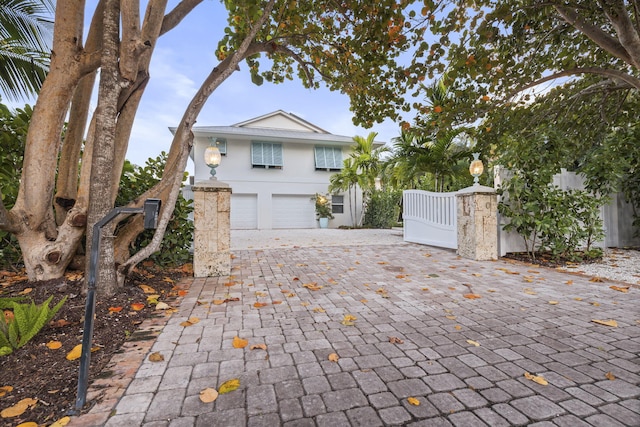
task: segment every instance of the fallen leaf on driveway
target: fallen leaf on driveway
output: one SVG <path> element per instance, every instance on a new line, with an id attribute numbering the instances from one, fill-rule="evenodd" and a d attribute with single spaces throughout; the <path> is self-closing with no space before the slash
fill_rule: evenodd
<path id="1" fill-rule="evenodd" d="M 213 402 L 217 399 L 219 395 L 218 391 L 212 388 L 207 388 L 201 391 L 200 390 L 199 396 L 200 400 L 204 403 L 209 403 Z"/>
<path id="2" fill-rule="evenodd" d="M 240 386 L 240 380 L 238 379 L 233 379 L 225 382 L 220 386 L 218 390 L 219 394 L 224 394 L 237 390 Z"/>
<path id="3" fill-rule="evenodd" d="M 477 299 L 481 298 L 481 296 L 477 294 L 469 293 L 471 294 L 464 294 L 463 297 L 467 299 Z"/>
<path id="4" fill-rule="evenodd" d="M 595 323 L 607 326 L 613 327 L 617 327 L 618 325 L 616 321 L 612 319 L 607 320 L 603 320 L 593 319 L 592 322 Z"/>
<path id="5" fill-rule="evenodd" d="M 387 337 L 389 338 L 389 342 L 393 344 L 403 344 L 404 342 L 403 340 L 397 337 Z"/>
<path id="6" fill-rule="evenodd" d="M 605 375 L 605 377 L 611 381 L 613 381 L 617 378 L 611 373 L 613 372 L 607 372 Z"/>
<path id="7" fill-rule="evenodd" d="M 419 406 L 420 405 L 420 401 L 417 398 L 413 397 L 408 397 L 407 399 L 408 403 L 415 406 Z"/>
<path id="8" fill-rule="evenodd" d="M 243 348 L 247 346 L 248 344 L 248 340 L 243 339 L 237 336 L 235 336 L 232 344 L 234 348 Z"/>
<path id="9" fill-rule="evenodd" d="M 529 380 L 533 381 L 541 385 L 545 385 L 544 386 L 548 385 L 548 381 L 541 376 L 539 376 L 533 375 L 527 372 L 525 372 L 524 375 L 525 378 Z"/>
<path id="10" fill-rule="evenodd" d="M 328 359 L 329 361 L 336 362 L 339 360 L 339 356 L 335 353 L 331 353 L 330 355 L 329 353 Z"/>
<path id="11" fill-rule="evenodd" d="M 200 319 L 196 317 L 192 317 L 187 320 L 183 322 L 180 323 L 180 326 L 187 327 L 191 326 L 198 323 L 200 320 Z"/>
<path id="12" fill-rule="evenodd" d="M 66 416 L 58 420 L 49 426 L 50 427 L 63 427 L 68 425 L 70 421 L 71 420 L 69 416 Z"/>
<path id="13" fill-rule="evenodd" d="M 353 326 L 354 324 L 353 322 L 358 319 L 354 316 L 349 314 L 346 314 L 341 322 L 341 324 L 342 324 L 346 326 Z"/>
<path id="14" fill-rule="evenodd" d="M 455 320 L 456 318 L 456 316 L 454 315 L 446 315 L 445 317 L 450 320 Z"/>
<path id="15" fill-rule="evenodd" d="M 262 343 L 263 344 L 254 344 L 250 346 L 250 350 L 254 350 L 258 349 L 265 350 L 266 352 L 267 348 L 266 344 Z"/>
<path id="16" fill-rule="evenodd" d="M 630 286 L 617 286 L 614 285 L 610 286 L 610 290 L 611 289 L 619 292 L 628 293 Z"/>
<path id="17" fill-rule="evenodd" d="M 466 340 L 467 343 L 473 345 L 477 347 L 481 346 L 480 345 L 478 342 L 471 340 Z"/>
<path id="18" fill-rule="evenodd" d="M 165 360 L 163 355 L 162 354 L 158 352 L 154 352 L 149 355 L 148 360 L 152 362 L 160 362 Z"/>
<path id="19" fill-rule="evenodd" d="M 269 304 L 262 302 L 256 302 L 252 305 L 256 308 L 261 308 L 266 306 Z"/>
<path id="20" fill-rule="evenodd" d="M 313 309 L 313 312 L 318 313 L 324 313 L 327 311 L 325 310 L 324 309 L 320 307 L 317 307 Z"/>
<path id="21" fill-rule="evenodd" d="M 593 276 L 589 281 L 590 282 L 601 283 L 605 281 L 601 278 L 597 276 Z"/>
<path id="22" fill-rule="evenodd" d="M 553 301 L 554 300 L 547 302 L 551 305 L 556 305 L 560 302 L 556 301 Z"/>

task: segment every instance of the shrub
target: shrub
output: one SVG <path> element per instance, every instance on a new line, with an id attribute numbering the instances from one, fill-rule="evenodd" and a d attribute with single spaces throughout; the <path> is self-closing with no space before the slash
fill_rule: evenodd
<path id="1" fill-rule="evenodd" d="M 399 213 L 399 205 L 402 195 L 401 191 L 392 191 L 376 190 L 371 193 L 368 199 L 363 223 L 365 227 L 376 228 L 391 228 L 396 224 Z"/>
<path id="2" fill-rule="evenodd" d="M 160 266 L 173 266 L 183 264 L 191 259 L 190 249 L 192 244 L 194 227 L 189 215 L 193 210 L 191 203 L 179 193 L 176 203 L 175 208 L 164 235 L 160 251 L 151 255 L 150 259 Z M 166 163 L 167 155 L 164 151 L 157 157 L 148 159 L 144 167 L 138 166 L 126 161 L 123 170 L 118 195 L 116 201 L 116 206 L 125 205 L 148 190 L 160 180 Z M 149 244 L 153 236 L 154 230 L 145 230 L 137 238 L 130 250 L 132 254 Z"/>

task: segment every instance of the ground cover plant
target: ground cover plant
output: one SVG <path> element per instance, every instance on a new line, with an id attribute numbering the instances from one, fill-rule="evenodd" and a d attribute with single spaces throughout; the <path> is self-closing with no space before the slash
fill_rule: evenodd
<path id="1" fill-rule="evenodd" d="M 81 292 L 83 276 L 77 272 L 67 273 L 63 278 L 41 283 L 28 282 L 23 272 L 0 271 L 0 298 L 22 297 L 22 302 L 31 300 L 39 304 L 51 297 L 52 304 L 67 299 L 51 322 L 47 323 L 27 344 L 0 358 L 0 412 L 11 407 L 23 399 L 34 399 L 36 403 L 21 415 L 8 418 L 0 418 L 0 426 L 15 426 L 29 421 L 44 425 L 49 425 L 62 417 L 74 406 L 77 395 L 79 360 L 68 360 L 67 356 L 82 340 L 82 334 L 85 299 Z M 97 299 L 92 347 L 96 349 L 91 355 L 90 381 L 109 373 L 105 368 L 112 356 L 119 351 L 126 340 L 140 340 L 135 331 L 143 321 L 151 316 L 166 316 L 163 311 L 155 310 L 154 304 L 148 300 L 148 296 L 159 295 L 155 300 L 173 305 L 184 291 L 180 284 L 180 279 L 191 272 L 190 265 L 171 269 L 159 269 L 152 263 L 148 262 L 139 267 L 128 279 L 121 291 L 112 296 Z M 12 315 L 10 310 L 4 309 L 0 314 L 8 317 Z"/>

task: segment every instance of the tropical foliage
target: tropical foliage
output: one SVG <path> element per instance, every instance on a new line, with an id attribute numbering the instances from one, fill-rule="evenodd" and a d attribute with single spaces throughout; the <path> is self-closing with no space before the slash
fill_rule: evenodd
<path id="1" fill-rule="evenodd" d="M 44 80 L 48 69 L 53 26 L 51 18 L 54 9 L 53 0 L 2 0 L 0 4 L 0 89 L 7 99 L 16 100 L 37 94 Z"/>
<path id="2" fill-rule="evenodd" d="M 376 181 L 380 176 L 382 168 L 382 155 L 388 151 L 387 147 L 383 145 L 375 146 L 375 140 L 377 133 L 371 132 L 366 138 L 359 136 L 355 136 L 353 140 L 355 144 L 348 158 L 344 160 L 342 169 L 340 173 L 335 174 L 330 177 L 329 192 L 334 193 L 344 190 L 348 192 L 351 219 L 354 226 L 361 226 L 363 216 L 366 209 L 367 201 L 370 195 L 376 189 Z M 358 190 L 362 190 L 362 198 L 358 209 Z"/>

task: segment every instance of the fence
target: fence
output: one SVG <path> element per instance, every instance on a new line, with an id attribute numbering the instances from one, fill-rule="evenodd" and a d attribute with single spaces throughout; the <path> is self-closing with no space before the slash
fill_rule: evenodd
<path id="1" fill-rule="evenodd" d="M 456 201 L 455 192 L 445 193 L 438 193 L 419 190 L 405 190 L 403 194 L 403 213 L 404 241 L 456 249 L 457 245 L 457 228 Z"/>

